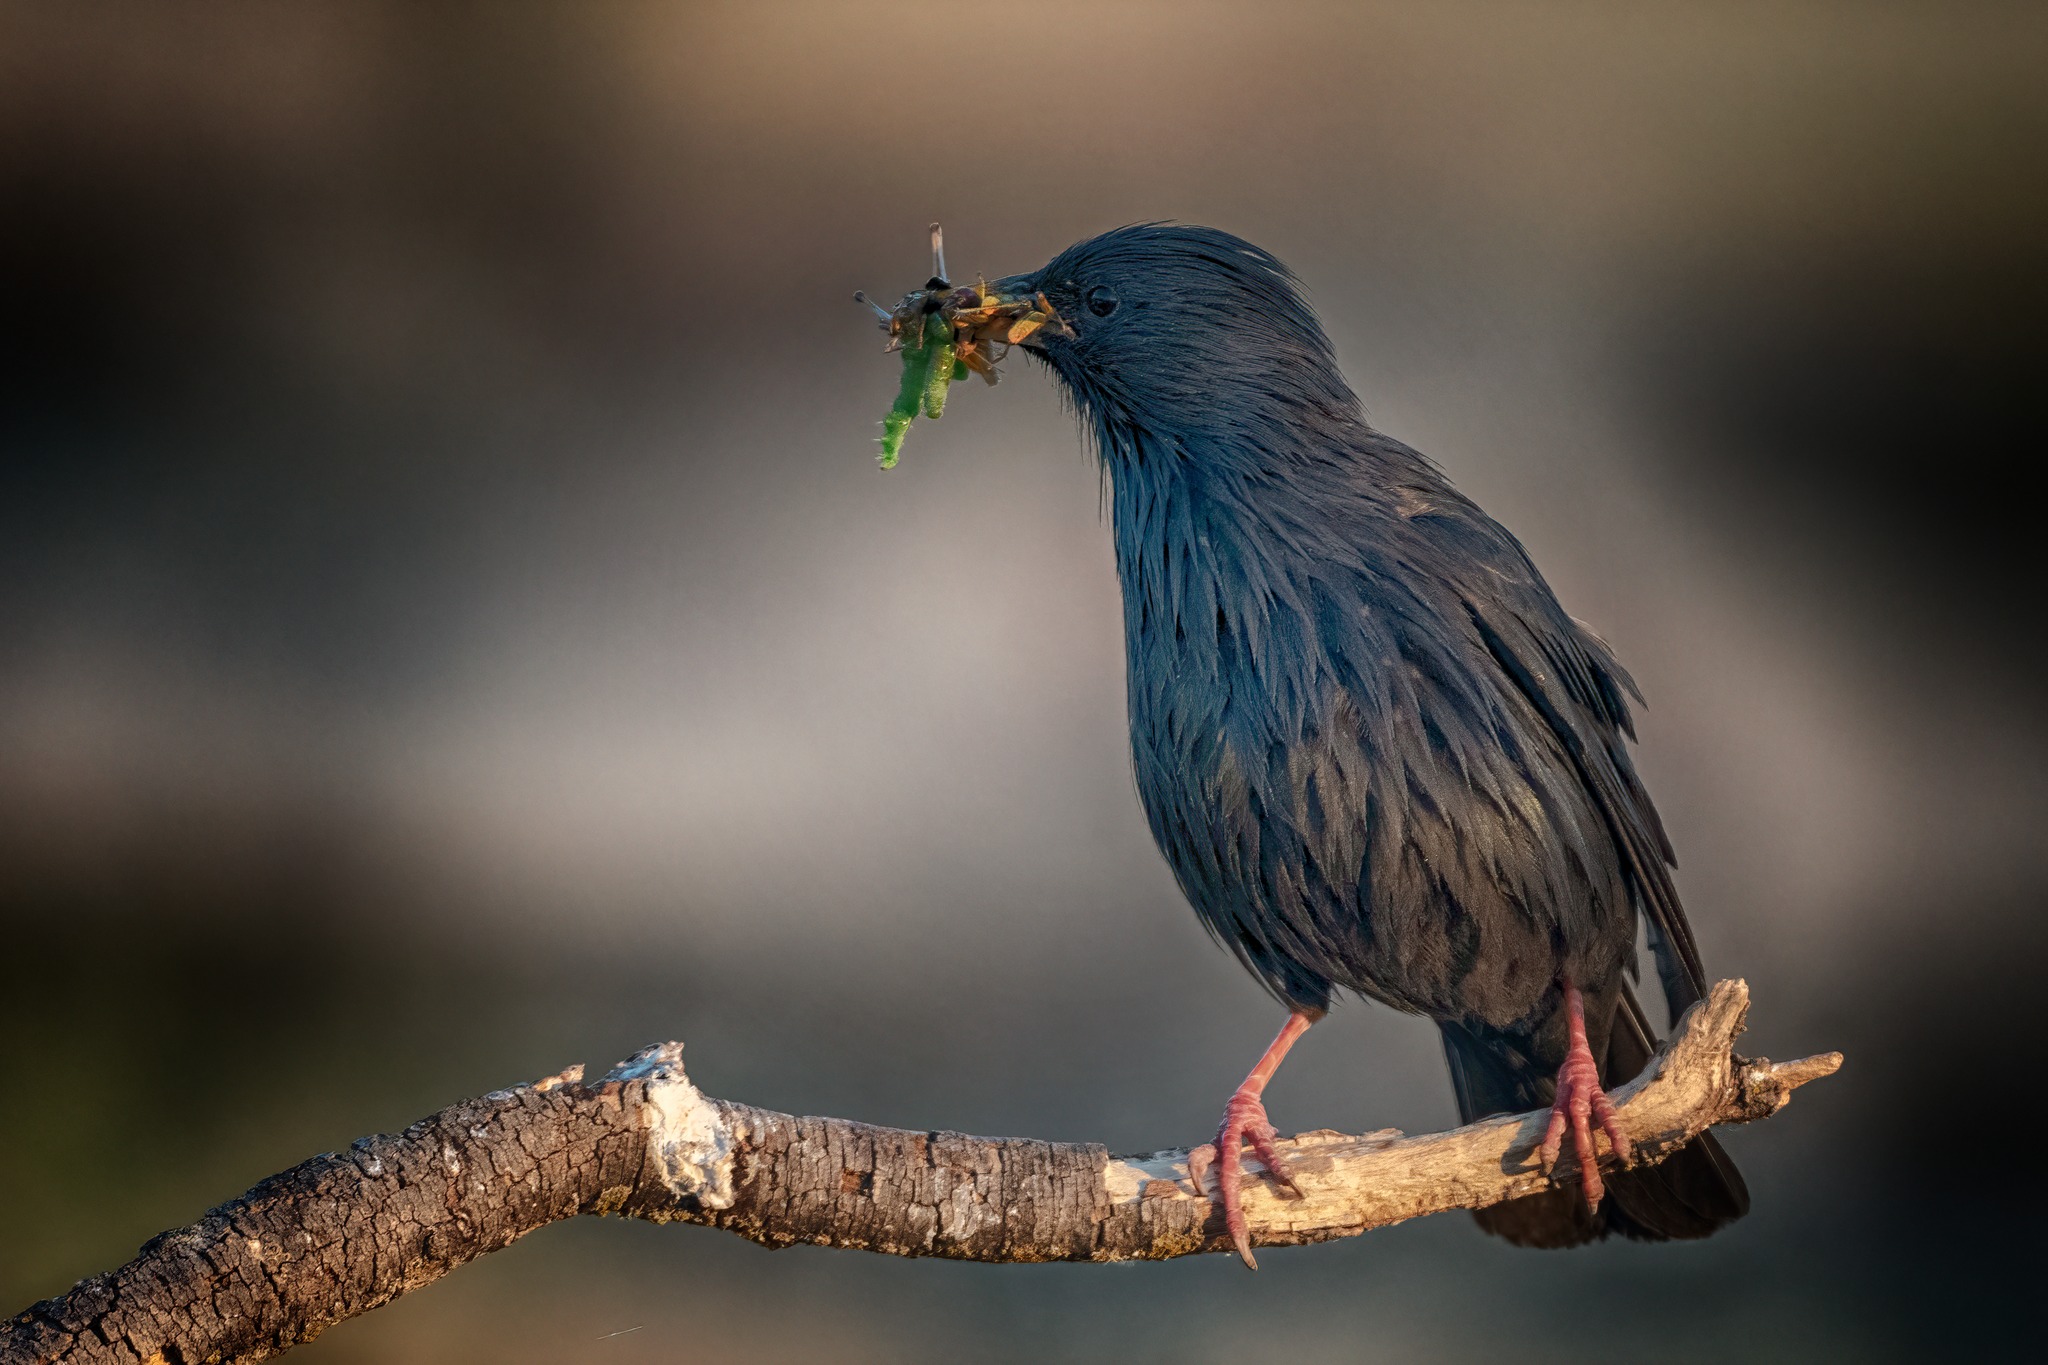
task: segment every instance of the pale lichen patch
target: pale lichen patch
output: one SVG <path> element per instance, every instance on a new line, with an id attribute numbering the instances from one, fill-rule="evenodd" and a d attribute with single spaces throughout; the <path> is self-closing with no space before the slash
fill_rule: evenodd
<path id="1" fill-rule="evenodd" d="M 735 1200 L 734 1177 L 735 1137 L 718 1106 L 706 1099 L 687 1078 L 681 1062 L 683 1044 L 670 1041 L 641 1051 L 605 1076 L 606 1082 L 644 1081 L 643 1119 L 649 1135 L 649 1150 L 666 1188 L 679 1198 L 693 1198 L 702 1208 L 728 1209 Z"/>

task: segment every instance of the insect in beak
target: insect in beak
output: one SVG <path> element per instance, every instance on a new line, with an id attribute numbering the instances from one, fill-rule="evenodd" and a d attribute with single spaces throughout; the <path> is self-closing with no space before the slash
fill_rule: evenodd
<path id="1" fill-rule="evenodd" d="M 1029 344 L 1046 336 L 1068 334 L 1066 326 L 1042 293 L 1028 286 L 1028 277 L 1011 277 L 992 286 L 978 276 L 975 286 L 955 288 L 947 277 L 942 228 L 935 222 L 930 229 L 933 273 L 923 288 L 906 295 L 894 310 L 885 309 L 861 290 L 853 298 L 873 310 L 889 339 L 884 351 L 904 354 L 904 371 L 898 399 L 884 422 L 881 464 L 892 468 L 911 420 L 921 411 L 933 420 L 942 415 L 949 383 L 972 372 L 992 386 L 999 380 L 997 366 L 1012 345 Z"/>

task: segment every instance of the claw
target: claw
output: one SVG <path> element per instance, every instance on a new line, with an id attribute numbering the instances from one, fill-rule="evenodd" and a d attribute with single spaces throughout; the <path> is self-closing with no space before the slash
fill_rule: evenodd
<path id="1" fill-rule="evenodd" d="M 1213 1165 L 1216 1171 L 1215 1198 L 1224 1211 L 1226 1227 L 1238 1254 L 1249 1268 L 1258 1268 L 1250 1247 L 1248 1223 L 1242 1205 L 1242 1189 L 1248 1178 L 1243 1169 L 1242 1148 L 1247 1142 L 1272 1179 L 1299 1198 L 1302 1192 L 1276 1147 L 1277 1132 L 1268 1120 L 1259 1094 L 1241 1088 L 1228 1101 L 1215 1143 L 1189 1153 L 1189 1173 L 1197 1192 L 1201 1192 L 1203 1177 Z"/>
<path id="2" fill-rule="evenodd" d="M 1214 1199 L 1222 1208 L 1233 1244 L 1247 1268 L 1258 1268 L 1250 1249 L 1248 1224 L 1242 1208 L 1242 1145 L 1248 1141 L 1271 1177 L 1300 1198 L 1302 1192 L 1280 1156 L 1275 1140 L 1278 1134 L 1268 1120 L 1260 1096 L 1293 1044 L 1320 1016 L 1320 1012 L 1297 1008 L 1228 1102 L 1214 1143 L 1189 1152 L 1188 1171 L 1196 1195 L 1203 1194 L 1203 1178 L 1213 1166 L 1217 1171 Z"/>
<path id="3" fill-rule="evenodd" d="M 1608 1138 L 1614 1154 L 1624 1166 L 1632 1160 L 1632 1142 L 1622 1129 L 1612 1102 L 1602 1088 L 1585 1030 L 1582 996 L 1568 980 L 1565 985 L 1569 1047 L 1557 1078 L 1556 1095 L 1537 1158 L 1546 1174 L 1553 1172 L 1560 1157 L 1564 1133 L 1569 1126 L 1581 1185 L 1590 1210 L 1596 1211 L 1605 1195 L 1591 1126 L 1596 1122 Z"/>

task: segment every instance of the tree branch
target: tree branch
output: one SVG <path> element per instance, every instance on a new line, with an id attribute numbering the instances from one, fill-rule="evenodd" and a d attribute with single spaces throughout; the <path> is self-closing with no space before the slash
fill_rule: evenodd
<path id="1" fill-rule="evenodd" d="M 1103 1147 L 889 1129 L 836 1119 L 791 1116 L 702 1096 L 684 1075 L 679 1042 L 646 1049 L 590 1086 L 581 1069 L 449 1107 L 398 1134 L 369 1137 L 271 1178 L 189 1226 L 153 1238 L 131 1262 L 0 1324 L 0 1363 L 261 1361 L 549 1223 L 581 1213 L 709 1224 L 772 1247 L 799 1243 L 995 1262 L 1156 1259 L 1231 1248 L 1208 1198 L 1188 1187 L 1185 1150 L 1114 1158 Z M 1535 1157 L 1546 1114 L 1494 1118 L 1436 1135 L 1305 1133 L 1282 1143 L 1304 1192 L 1298 1200 L 1257 1182 L 1246 1199 L 1254 1245 L 1281 1246 L 1327 1240 L 1446 1210 L 1479 1208 L 1550 1186 Z M 1733 1055 L 1749 1004 L 1745 983 L 1730 981 L 1693 1008 L 1641 1077 L 1613 1093 L 1621 1121 L 1643 1161 L 1656 1161 L 1710 1126 L 1764 1118 L 1784 1106 L 1794 1088 L 1837 1070 L 1836 1052 L 1778 1064 Z"/>

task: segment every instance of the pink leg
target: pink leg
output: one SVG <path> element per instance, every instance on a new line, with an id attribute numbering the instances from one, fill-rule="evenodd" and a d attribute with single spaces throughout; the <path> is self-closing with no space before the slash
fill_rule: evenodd
<path id="1" fill-rule="evenodd" d="M 1612 1103 L 1601 1087 L 1597 1067 L 1587 1040 L 1582 995 L 1568 978 L 1563 980 L 1569 1037 L 1568 1055 L 1558 1074 L 1554 1104 L 1539 1155 L 1544 1171 L 1552 1170 L 1558 1160 L 1565 1128 L 1570 1125 L 1581 1184 L 1589 1209 L 1597 1210 L 1604 1194 L 1590 1123 L 1596 1119 L 1609 1139 L 1615 1156 L 1625 1164 L 1631 1159 L 1632 1144 L 1620 1126 Z"/>
<path id="2" fill-rule="evenodd" d="M 1267 1119 L 1262 1100 L 1263 1091 L 1294 1042 L 1314 1023 L 1316 1016 L 1296 1010 L 1229 1101 L 1214 1144 L 1194 1149 L 1189 1156 L 1189 1176 L 1198 1193 L 1205 1174 L 1213 1164 L 1217 1171 L 1216 1198 L 1224 1211 L 1226 1226 L 1241 1258 L 1249 1268 L 1258 1268 L 1250 1249 L 1247 1221 L 1242 1208 L 1242 1145 L 1247 1141 L 1273 1178 L 1300 1194 L 1275 1145 L 1276 1131 Z"/>

